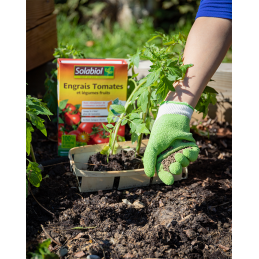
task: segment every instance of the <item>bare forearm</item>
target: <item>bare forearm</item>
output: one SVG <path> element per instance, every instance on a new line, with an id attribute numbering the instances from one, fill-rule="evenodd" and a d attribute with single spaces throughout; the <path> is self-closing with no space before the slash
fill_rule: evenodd
<path id="1" fill-rule="evenodd" d="M 166 99 L 175 101 L 186 102 L 193 107 L 195 107 L 205 87 L 219 66 L 227 52 L 232 42 L 232 20 L 209 17 L 199 17 L 195 22 L 188 36 L 188 37 L 184 53 L 184 64 L 193 64 L 194 66 L 188 69 L 185 79 L 175 85 L 176 92 L 170 93 Z"/>

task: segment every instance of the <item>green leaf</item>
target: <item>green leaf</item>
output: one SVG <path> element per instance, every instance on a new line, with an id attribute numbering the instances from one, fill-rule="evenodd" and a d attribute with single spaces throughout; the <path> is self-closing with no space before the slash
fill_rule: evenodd
<path id="1" fill-rule="evenodd" d="M 137 135 L 139 132 L 139 134 L 143 133 L 150 134 L 150 131 L 146 128 L 145 124 L 141 124 L 137 126 L 136 131 Z"/>
<path id="2" fill-rule="evenodd" d="M 40 185 L 41 180 L 42 182 L 42 177 L 40 168 L 38 167 L 39 165 L 38 163 L 29 161 L 28 167 L 27 167 L 26 171 L 27 177 L 30 183 L 36 187 L 39 187 Z"/>
<path id="3" fill-rule="evenodd" d="M 139 113 L 131 113 L 129 116 L 130 120 L 136 119 L 140 119 Z"/>
<path id="4" fill-rule="evenodd" d="M 135 133 L 132 133 L 131 135 L 131 139 L 132 145 L 136 140 L 137 142 L 138 137 L 139 136 Z"/>
<path id="5" fill-rule="evenodd" d="M 108 128 L 112 128 L 115 127 L 111 124 L 107 124 L 106 127 Z"/>
<path id="6" fill-rule="evenodd" d="M 75 230 L 81 230 L 88 229 L 92 229 L 96 228 L 96 226 L 94 227 L 75 227 L 70 229 Z"/>
<path id="7" fill-rule="evenodd" d="M 188 68 L 193 66 L 193 64 L 187 64 L 180 67 L 180 68 L 182 72 L 182 81 L 185 77 L 185 73 L 186 74 Z"/>
<path id="8" fill-rule="evenodd" d="M 169 90 L 166 84 L 165 85 L 163 81 L 161 81 L 158 86 L 158 88 L 156 92 L 157 98 L 157 102 L 160 103 L 164 100 L 167 95 L 169 91 Z"/>
<path id="9" fill-rule="evenodd" d="M 210 95 L 210 100 L 213 105 L 215 105 L 217 102 L 216 94 L 212 93 Z"/>
<path id="10" fill-rule="evenodd" d="M 167 76 L 168 80 L 173 81 L 173 82 L 180 79 L 182 76 L 182 72 L 180 68 L 176 66 L 172 67 L 168 67 L 168 74 Z"/>
<path id="11" fill-rule="evenodd" d="M 124 142 L 125 140 L 125 138 L 123 136 L 117 135 L 119 143 L 120 142 Z"/>
<path id="12" fill-rule="evenodd" d="M 167 87 L 170 91 L 175 91 L 175 88 L 173 86 L 173 82 L 169 80 L 168 79 L 166 76 L 163 76 L 161 79 L 163 82 Z"/>
<path id="13" fill-rule="evenodd" d="M 128 119 L 124 119 L 121 123 L 122 126 L 126 125 L 128 121 L 126 120 Z"/>
<path id="14" fill-rule="evenodd" d="M 59 107 L 61 110 L 65 109 L 66 105 L 68 101 L 68 99 L 60 101 L 59 106 Z"/>
<path id="15" fill-rule="evenodd" d="M 108 123 L 113 123 L 114 122 L 114 118 L 115 116 L 113 112 L 109 109 L 108 115 L 107 119 Z"/>
<path id="16" fill-rule="evenodd" d="M 47 136 L 47 132 L 44 124 L 45 120 L 38 117 L 38 116 L 31 112 L 27 112 L 27 113 L 30 117 L 32 124 L 38 128 L 45 136 Z"/>
<path id="17" fill-rule="evenodd" d="M 81 105 L 80 104 L 76 104 L 75 106 L 77 110 L 79 109 Z"/>
<path id="18" fill-rule="evenodd" d="M 142 120 L 140 119 L 134 119 L 130 124 L 131 131 L 134 132 L 135 132 L 138 125 L 142 123 Z"/>
<path id="19" fill-rule="evenodd" d="M 145 84 L 143 85 L 145 86 L 149 86 L 151 85 L 159 78 L 162 68 L 161 68 L 157 69 L 157 70 L 153 72 L 148 74 L 146 77 L 147 80 Z"/>
<path id="20" fill-rule="evenodd" d="M 147 90 L 143 92 L 138 99 L 137 103 L 138 107 L 141 106 L 142 111 L 145 112 L 146 112 L 148 101 L 148 89 L 145 89 Z"/>
<path id="21" fill-rule="evenodd" d="M 34 130 L 30 122 L 26 122 L 26 151 L 29 156 L 30 152 L 30 144 L 32 140 L 32 136 L 31 132 L 35 131 Z"/>
<path id="22" fill-rule="evenodd" d="M 142 87 L 137 90 L 132 97 L 131 103 L 135 103 L 136 100 L 138 96 L 142 94 L 146 89 L 146 88 L 142 86 Z"/>
<path id="23" fill-rule="evenodd" d="M 209 86 L 206 86 L 203 92 L 204 93 L 211 93 L 218 94 L 218 92 L 213 88 Z"/>
<path id="24" fill-rule="evenodd" d="M 124 106 L 120 105 L 112 105 L 110 106 L 112 110 L 113 109 L 116 113 L 120 114 L 125 113 L 125 109 Z"/>
<path id="25" fill-rule="evenodd" d="M 109 150 L 109 145 L 105 145 L 101 151 L 100 150 L 100 154 L 104 155 L 108 155 L 109 153 L 108 154 Z"/>
<path id="26" fill-rule="evenodd" d="M 180 53 L 183 51 L 183 46 L 177 43 L 177 44 L 174 45 L 172 49 L 173 52 Z"/>
<path id="27" fill-rule="evenodd" d="M 162 36 L 160 35 L 156 35 L 154 36 L 147 41 L 148 42 L 149 42 L 159 37 L 162 38 Z"/>
<path id="28" fill-rule="evenodd" d="M 54 115 L 49 111 L 50 110 L 42 106 L 35 104 L 33 105 L 28 106 L 31 108 L 29 109 L 33 109 L 35 110 L 35 114 L 40 115 L 38 114 L 47 115 Z"/>
<path id="29" fill-rule="evenodd" d="M 140 52 L 137 52 L 137 53 L 131 56 L 130 61 L 132 64 L 138 68 L 139 66 L 140 56 Z"/>
<path id="30" fill-rule="evenodd" d="M 113 131 L 109 129 L 102 123 L 103 128 L 108 132 L 111 133 Z"/>

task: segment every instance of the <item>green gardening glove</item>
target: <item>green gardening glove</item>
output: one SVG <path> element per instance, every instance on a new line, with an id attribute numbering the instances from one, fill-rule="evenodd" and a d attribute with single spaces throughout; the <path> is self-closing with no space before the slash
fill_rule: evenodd
<path id="1" fill-rule="evenodd" d="M 194 109 L 186 103 L 168 101 L 162 103 L 159 109 L 157 117 L 152 129 L 148 144 L 144 154 L 143 163 L 144 161 L 144 169 L 147 176 L 153 177 L 156 169 L 159 177 L 165 184 L 170 185 L 174 183 L 174 175 L 181 174 L 182 168 L 187 166 L 198 158 L 199 150 L 191 133 L 190 132 L 190 119 Z M 167 165 L 161 161 L 171 155 L 173 155 L 175 161 L 169 165 Z"/>

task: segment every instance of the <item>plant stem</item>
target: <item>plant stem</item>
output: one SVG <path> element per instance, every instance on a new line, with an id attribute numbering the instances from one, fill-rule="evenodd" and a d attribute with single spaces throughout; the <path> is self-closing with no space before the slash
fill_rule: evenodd
<path id="1" fill-rule="evenodd" d="M 32 159 L 33 162 L 36 162 L 36 160 L 33 148 L 32 144 L 30 142 L 30 146 Z"/>
<path id="2" fill-rule="evenodd" d="M 119 119 L 116 123 L 115 127 L 114 136 L 112 143 L 111 151 L 110 153 L 112 156 L 114 147 L 116 140 L 117 134 L 122 120 L 124 115 L 123 113 L 122 113 L 119 118 Z M 135 88 L 129 97 L 124 107 L 126 111 L 131 102 L 131 100 L 133 96 L 139 89 L 145 82 L 146 84 L 146 80 L 145 79 L 142 83 L 135 87 Z"/>
<path id="3" fill-rule="evenodd" d="M 143 116 L 143 121 L 145 124 L 145 121 L 149 111 L 150 102 L 151 94 L 151 86 L 149 86 L 148 89 L 148 100 L 146 112 Z M 143 133 L 141 133 L 138 137 L 138 141 L 137 145 L 136 150 L 137 155 L 139 155 L 141 144 L 143 136 Z"/>

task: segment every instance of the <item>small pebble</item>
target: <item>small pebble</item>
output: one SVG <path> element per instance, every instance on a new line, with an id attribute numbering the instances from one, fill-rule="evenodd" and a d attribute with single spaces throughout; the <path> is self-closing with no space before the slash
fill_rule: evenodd
<path id="1" fill-rule="evenodd" d="M 133 206 L 136 208 L 144 208 L 145 206 L 145 204 L 144 204 L 138 200 L 136 200 L 135 202 L 134 200 Z"/>
<path id="2" fill-rule="evenodd" d="M 74 254 L 74 256 L 78 258 L 80 258 L 84 256 L 86 254 L 82 251 L 80 251 Z"/>
<path id="3" fill-rule="evenodd" d="M 68 252 L 67 248 L 61 247 L 57 254 L 61 257 L 65 256 Z"/>
<path id="4" fill-rule="evenodd" d="M 85 258 L 88 259 L 102 259 L 97 255 L 89 255 Z"/>
<path id="5" fill-rule="evenodd" d="M 228 223 L 224 223 L 223 226 L 223 228 L 229 228 L 230 226 L 230 224 Z"/>
<path id="6" fill-rule="evenodd" d="M 186 229 L 186 234 L 188 238 L 192 239 L 196 237 L 196 234 L 193 230 L 189 229 L 187 231 Z"/>
<path id="7" fill-rule="evenodd" d="M 126 199 L 122 199 L 122 202 L 128 205 L 129 205 L 133 204 Z"/>
<path id="8" fill-rule="evenodd" d="M 208 209 L 212 212 L 216 212 L 217 211 L 215 207 L 213 207 L 209 206 Z"/>
<path id="9" fill-rule="evenodd" d="M 163 207 L 164 205 L 163 201 L 161 200 L 159 200 L 159 207 Z"/>
<path id="10" fill-rule="evenodd" d="M 201 227 L 203 228 L 198 229 L 198 232 L 201 233 L 206 234 L 204 235 L 208 234 L 208 232 L 205 228 Z"/>

